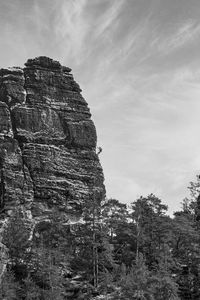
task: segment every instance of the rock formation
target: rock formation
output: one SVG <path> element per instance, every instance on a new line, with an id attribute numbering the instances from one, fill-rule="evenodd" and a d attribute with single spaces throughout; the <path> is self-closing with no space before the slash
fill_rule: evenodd
<path id="1" fill-rule="evenodd" d="M 38 57 L 25 62 L 25 68 L 14 67 L 0 70 L 0 214 L 2 220 L 9 216 L 16 207 L 21 206 L 28 217 L 38 224 L 50 217 L 54 209 L 65 215 L 66 219 L 72 222 L 80 219 L 84 208 L 93 196 L 99 202 L 106 192 L 103 183 L 103 173 L 96 150 L 96 132 L 87 103 L 82 96 L 80 86 L 74 81 L 70 68 L 63 66 L 58 62 L 46 57 Z"/>

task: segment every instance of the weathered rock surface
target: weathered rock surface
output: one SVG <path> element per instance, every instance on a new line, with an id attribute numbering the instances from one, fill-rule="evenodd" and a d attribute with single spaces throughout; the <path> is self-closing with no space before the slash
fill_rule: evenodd
<path id="1" fill-rule="evenodd" d="M 39 57 L 34 59 L 29 59 L 23 69 L 17 67 L 0 70 L 0 202 L 1 218 L 8 216 L 11 211 L 19 205 L 37 222 L 50 216 L 54 209 L 58 210 L 70 219 L 80 218 L 84 207 L 94 194 L 99 201 L 105 195 L 105 189 L 103 183 L 103 172 L 96 151 L 96 132 L 87 103 L 82 96 L 80 87 L 74 80 L 70 68 L 64 67 L 58 62 L 46 57 Z"/>

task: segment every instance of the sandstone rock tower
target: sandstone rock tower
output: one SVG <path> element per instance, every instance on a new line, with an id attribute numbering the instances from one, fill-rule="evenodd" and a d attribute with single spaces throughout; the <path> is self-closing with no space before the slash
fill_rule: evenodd
<path id="1" fill-rule="evenodd" d="M 19 206 L 23 207 L 28 216 L 37 223 L 49 217 L 54 209 L 58 210 L 69 219 L 79 219 L 85 206 L 93 195 L 100 201 L 105 193 L 103 173 L 96 151 L 96 132 L 87 103 L 82 96 L 80 87 L 74 80 L 69 68 L 63 66 L 58 62 L 46 57 L 38 57 L 25 62 L 25 68 L 14 67 L 0 70 L 0 215 L 2 220 L 11 213 L 13 209 Z"/>

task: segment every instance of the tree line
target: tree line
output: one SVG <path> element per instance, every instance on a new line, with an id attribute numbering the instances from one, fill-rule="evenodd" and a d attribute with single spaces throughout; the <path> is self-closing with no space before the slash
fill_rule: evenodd
<path id="1" fill-rule="evenodd" d="M 49 299 L 57 300 L 66 299 L 106 299 L 175 300 L 200 299 L 200 199 L 199 194 L 200 182 L 198 177 L 196 182 L 191 182 L 189 188 L 192 196 L 183 200 L 181 209 L 171 217 L 167 214 L 168 208 L 161 200 L 153 194 L 135 200 L 129 205 L 122 203 L 116 199 L 105 199 L 99 205 L 93 196 L 83 209 L 83 219 L 81 223 L 72 224 L 63 221 L 63 215 L 58 212 L 53 211 L 50 221 L 43 224 L 39 230 L 33 231 L 28 220 L 22 210 L 16 210 L 10 219 L 2 238 L 2 242 L 6 247 L 8 254 L 7 268 L 1 279 L 0 290 L 0 299 L 44 300 Z"/>

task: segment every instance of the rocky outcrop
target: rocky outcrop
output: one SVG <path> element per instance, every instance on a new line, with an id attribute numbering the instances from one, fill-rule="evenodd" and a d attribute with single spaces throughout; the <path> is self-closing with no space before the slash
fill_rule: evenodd
<path id="1" fill-rule="evenodd" d="M 0 70 L 0 206 L 2 219 L 9 215 L 15 207 L 21 206 L 27 215 L 37 223 L 50 217 L 55 209 L 65 215 L 66 219 L 73 221 L 80 219 L 84 208 L 94 195 L 96 200 L 100 201 L 106 192 L 103 183 L 103 173 L 96 150 L 96 132 L 87 103 L 82 96 L 80 87 L 74 80 L 70 68 L 63 66 L 58 62 L 46 57 L 40 57 L 26 61 L 24 69 L 16 67 Z"/>

